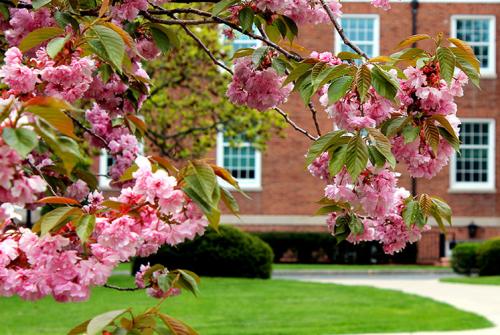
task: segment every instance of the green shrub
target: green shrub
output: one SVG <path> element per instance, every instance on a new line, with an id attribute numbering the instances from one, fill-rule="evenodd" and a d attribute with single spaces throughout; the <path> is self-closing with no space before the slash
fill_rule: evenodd
<path id="1" fill-rule="evenodd" d="M 416 244 L 408 245 L 403 251 L 392 256 L 385 254 L 380 243 L 376 242 L 366 242 L 354 245 L 345 241 L 337 244 L 335 239 L 330 233 L 298 232 L 267 232 L 255 234 L 270 245 L 273 250 L 275 257 L 274 262 L 279 263 L 283 261 L 301 263 L 305 264 L 312 263 L 362 264 L 381 264 L 392 263 L 411 264 L 416 263 L 417 253 L 417 248 Z"/>
<path id="2" fill-rule="evenodd" d="M 479 273 L 481 276 L 485 276 L 500 275 L 500 238 L 495 238 L 485 242 L 479 247 L 478 252 L 478 259 Z"/>
<path id="3" fill-rule="evenodd" d="M 199 275 L 204 276 L 229 277 L 266 278 L 270 278 L 272 269 L 273 253 L 271 247 L 257 237 L 230 226 L 221 225 L 218 232 L 209 228 L 204 235 L 196 238 L 192 241 L 188 241 L 175 247 L 162 247 L 157 254 L 146 258 L 138 258 L 134 261 L 133 268 L 134 274 L 141 264 L 162 264 L 171 269 L 185 269 L 193 271 Z"/>
<path id="4" fill-rule="evenodd" d="M 478 266 L 477 264 L 478 250 L 481 244 L 477 243 L 461 243 L 456 245 L 453 249 L 452 253 L 451 264 L 453 269 L 456 273 L 469 275 L 477 270 Z"/>

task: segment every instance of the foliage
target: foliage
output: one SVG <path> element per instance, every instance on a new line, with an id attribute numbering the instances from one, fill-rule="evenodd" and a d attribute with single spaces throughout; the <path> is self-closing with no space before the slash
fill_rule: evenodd
<path id="1" fill-rule="evenodd" d="M 176 48 L 145 65 L 152 81 L 151 97 L 143 104 L 142 112 L 149 127 L 148 137 L 161 153 L 175 160 L 200 158 L 214 148 L 217 131 L 223 129 L 226 136 L 237 141 L 243 139 L 254 144 L 259 149 L 264 150 L 267 142 L 273 134 L 280 133 L 284 126 L 284 121 L 281 116 L 271 111 L 262 112 L 242 106 L 235 106 L 224 97 L 229 80 L 228 76 L 211 63 L 207 55 L 200 53 L 199 46 L 190 37 L 179 33 L 179 27 L 176 32 L 181 47 Z M 196 29 L 196 33 L 219 60 L 228 63 L 232 47 L 222 45 L 221 40 L 216 27 L 201 27 Z"/>
<path id="2" fill-rule="evenodd" d="M 496 238 L 487 241 L 481 244 L 478 250 L 478 257 L 477 261 L 479 269 L 479 276 L 489 276 L 500 275 L 500 238 Z"/>
<path id="3" fill-rule="evenodd" d="M 465 274 L 469 275 L 477 271 L 478 267 L 477 260 L 478 256 L 478 252 L 480 245 L 479 243 L 461 243 L 456 245 L 452 252 L 451 264 L 453 269 L 456 273 Z"/>
<path id="4" fill-rule="evenodd" d="M 260 238 L 270 245 L 274 253 L 274 262 L 279 263 L 288 258 L 287 262 L 293 262 L 305 264 L 316 264 L 320 263 L 337 264 L 385 264 L 389 263 L 412 264 L 416 262 L 417 249 L 415 245 L 409 247 L 396 255 L 390 256 L 384 253 L 381 244 L 374 242 L 366 242 L 356 245 L 349 244 L 344 242 L 337 244 L 336 238 L 327 233 L 285 232 L 269 232 L 267 233 L 254 233 Z"/>
<path id="5" fill-rule="evenodd" d="M 440 280 L 441 282 L 452 283 L 464 284 L 483 285 L 500 285 L 500 276 L 480 276 L 476 277 L 463 277 L 455 278 L 457 277 L 441 278 Z"/>
<path id="6" fill-rule="evenodd" d="M 227 277 L 270 278 L 272 267 L 273 254 L 271 248 L 259 238 L 243 232 L 231 226 L 221 225 L 217 230 L 209 229 L 202 238 L 197 238 L 192 241 L 186 242 L 175 247 L 164 247 L 155 255 L 145 258 L 139 258 L 134 261 L 134 272 L 138 270 L 141 264 L 162 264 L 169 268 L 177 268 L 181 266 L 204 276 Z"/>

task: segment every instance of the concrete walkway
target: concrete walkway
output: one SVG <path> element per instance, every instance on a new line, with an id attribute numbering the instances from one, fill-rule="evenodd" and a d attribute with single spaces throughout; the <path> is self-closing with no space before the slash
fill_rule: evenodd
<path id="1" fill-rule="evenodd" d="M 372 276 L 341 277 L 295 276 L 293 279 L 308 281 L 327 283 L 332 283 L 346 285 L 361 285 L 387 289 L 393 289 L 430 298 L 442 302 L 452 305 L 462 310 L 472 312 L 485 317 L 493 323 L 495 327 L 486 329 L 462 331 L 420 332 L 408 333 L 391 333 L 391 335 L 405 335 L 409 334 L 420 335 L 428 334 L 459 335 L 500 335 L 500 286 L 458 284 L 446 283 L 441 283 L 438 278 L 422 276 Z M 292 275 L 287 278 L 292 279 Z"/>

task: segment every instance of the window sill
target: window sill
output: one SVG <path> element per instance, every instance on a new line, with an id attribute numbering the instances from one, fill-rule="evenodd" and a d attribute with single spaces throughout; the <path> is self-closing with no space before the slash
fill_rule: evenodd
<path id="1" fill-rule="evenodd" d="M 240 185 L 240 189 L 244 192 L 260 192 L 263 190 L 262 186 L 256 186 L 258 185 L 253 186 L 249 185 L 248 186 L 242 185 Z M 237 189 L 234 187 L 230 185 L 223 185 L 220 183 L 219 185 L 225 189 L 229 191 L 236 191 L 237 193 Z"/>
<path id="2" fill-rule="evenodd" d="M 497 79 L 498 77 L 496 73 L 490 72 L 484 72 L 486 73 L 481 73 L 480 75 L 480 79 Z"/>
<path id="3" fill-rule="evenodd" d="M 497 193 L 497 192 L 496 188 L 484 188 L 472 189 L 466 188 L 454 187 L 448 189 L 448 193 L 453 194 L 493 194 Z"/>

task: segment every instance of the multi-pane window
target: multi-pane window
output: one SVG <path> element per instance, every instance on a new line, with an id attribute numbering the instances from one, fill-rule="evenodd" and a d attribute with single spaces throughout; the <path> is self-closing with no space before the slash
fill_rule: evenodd
<path id="1" fill-rule="evenodd" d="M 467 42 L 473 49 L 475 54 L 480 62 L 481 72 L 483 74 L 495 74 L 495 16 L 483 16 L 453 16 L 452 21 L 452 36 Z"/>
<path id="2" fill-rule="evenodd" d="M 112 156 L 107 154 L 106 150 L 102 150 L 101 153 L 99 161 L 99 179 L 98 177 L 100 189 L 101 188 L 107 189 L 111 188 L 110 184 L 111 180 L 109 177 L 109 172 L 111 167 L 114 163 L 114 160 Z"/>
<path id="3" fill-rule="evenodd" d="M 240 186 L 245 189 L 260 189 L 261 185 L 261 153 L 248 142 L 235 141 L 231 142 L 231 139 L 223 135 L 223 133 L 219 133 L 217 143 L 217 164 L 227 169 L 238 182 Z"/>
<path id="4" fill-rule="evenodd" d="M 347 37 L 356 45 L 360 47 L 369 57 L 376 57 L 379 53 L 379 19 L 378 15 L 344 15 L 341 20 L 341 24 Z M 335 40 L 335 53 L 342 51 L 354 52 L 351 48 L 343 43 L 339 35 L 337 33 Z"/>
<path id="5" fill-rule="evenodd" d="M 495 132 L 493 120 L 483 119 L 475 120 L 463 120 L 461 127 L 460 136 L 461 143 L 460 154 L 456 154 L 453 159 L 451 169 L 451 189 L 470 191 L 490 190 L 494 189 L 494 164 L 495 160 L 494 153 L 494 138 Z"/>

